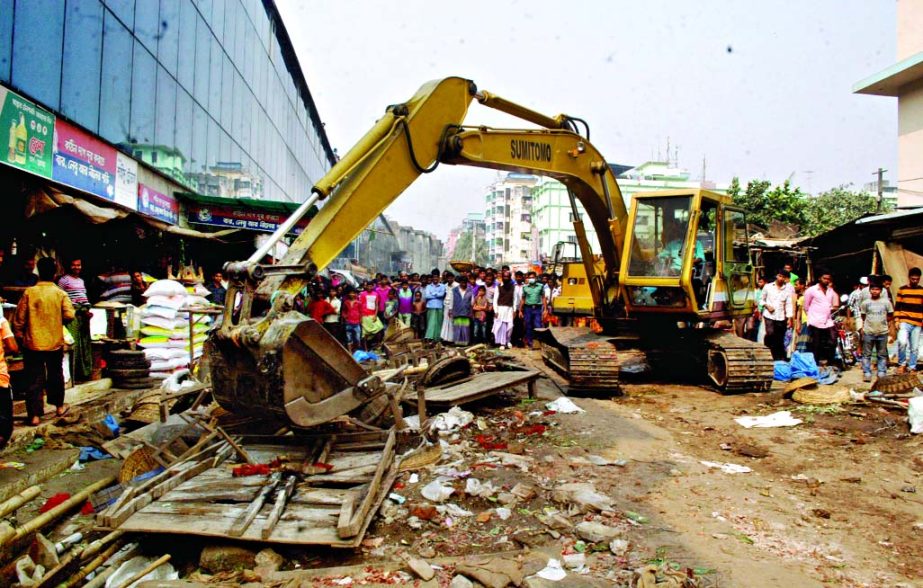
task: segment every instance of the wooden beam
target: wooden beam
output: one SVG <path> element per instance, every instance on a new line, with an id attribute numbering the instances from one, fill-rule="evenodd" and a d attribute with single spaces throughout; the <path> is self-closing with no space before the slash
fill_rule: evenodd
<path id="1" fill-rule="evenodd" d="M 288 501 L 293 493 L 297 479 L 296 476 L 289 476 L 286 481 L 284 488 L 278 492 L 275 501 L 273 508 L 269 515 L 262 531 L 262 537 L 264 540 L 269 538 L 275 526 L 282 514 Z"/>
<path id="2" fill-rule="evenodd" d="M 281 479 L 280 474 L 273 474 L 269 482 L 260 492 L 245 512 L 242 518 L 230 528 L 229 535 L 233 537 L 240 537 L 245 532 L 257 515 L 270 494 L 278 485 Z"/>

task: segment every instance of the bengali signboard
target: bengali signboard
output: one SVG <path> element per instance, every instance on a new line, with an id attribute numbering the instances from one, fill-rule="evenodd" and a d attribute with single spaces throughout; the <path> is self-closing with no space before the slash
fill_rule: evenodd
<path id="1" fill-rule="evenodd" d="M 266 232 L 273 232 L 284 222 L 288 215 L 274 213 L 235 209 L 230 207 L 195 204 L 189 204 L 188 209 L 188 222 L 226 228 L 235 228 Z M 291 233 L 299 234 L 307 224 L 307 220 L 301 220 Z"/>
<path id="2" fill-rule="evenodd" d="M 116 165 L 115 202 L 130 209 L 136 210 L 139 185 L 138 180 L 138 164 L 135 160 L 120 152 L 117 155 Z"/>
<path id="3" fill-rule="evenodd" d="M 0 160 L 4 163 L 46 178 L 52 178 L 52 146 L 55 123 L 54 115 L 8 89 L 0 85 L 0 128 L 7 143 L 7 149 Z"/>
<path id="4" fill-rule="evenodd" d="M 159 192 L 143 184 L 139 184 L 137 196 L 137 210 L 141 213 L 171 224 L 176 224 L 178 220 L 179 208 L 177 201 L 171 196 Z"/>
<path id="5" fill-rule="evenodd" d="M 57 119 L 55 129 L 53 176 L 54 180 L 111 201 L 114 200 L 116 176 L 116 150 L 72 125 Z"/>

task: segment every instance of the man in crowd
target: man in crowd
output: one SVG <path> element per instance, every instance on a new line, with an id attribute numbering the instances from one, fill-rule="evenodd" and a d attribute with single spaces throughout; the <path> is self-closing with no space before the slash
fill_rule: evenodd
<path id="1" fill-rule="evenodd" d="M 212 282 L 207 287 L 210 293 L 211 302 L 222 306 L 225 304 L 226 294 L 226 289 L 223 284 L 223 275 L 220 271 L 214 273 L 212 277 Z"/>
<path id="2" fill-rule="evenodd" d="M 20 352 L 14 335 L 8 321 L 0 314 L 0 353 L 0 449 L 4 448 L 12 437 L 13 427 L 13 405 L 12 390 L 10 384 L 10 377 L 6 360 L 6 353 L 15 354 Z"/>
<path id="3" fill-rule="evenodd" d="M 787 354 L 785 346 L 785 331 L 793 326 L 794 306 L 794 293 L 789 280 L 789 272 L 781 268 L 777 273 L 775 280 L 765 285 L 762 291 L 760 301 L 763 309 L 762 314 L 765 325 L 765 331 L 764 344 L 770 349 L 774 361 L 787 361 Z"/>
<path id="4" fill-rule="evenodd" d="M 70 297 L 52 282 L 57 268 L 53 258 L 44 257 L 38 263 L 39 282 L 25 291 L 17 306 L 13 326 L 14 333 L 22 344 L 26 376 L 29 382 L 26 406 L 29 425 L 37 426 L 44 413 L 43 387 L 47 392 L 48 402 L 56 406 L 56 416 L 63 416 L 68 408 L 64 402 L 63 351 L 64 346 L 63 327 L 74 320 L 76 313 Z"/>
<path id="5" fill-rule="evenodd" d="M 824 366 L 834 358 L 835 346 L 835 327 L 833 319 L 833 312 L 839 307 L 839 299 L 832 286 L 832 277 L 828 270 L 818 270 L 819 278 L 818 283 L 806 290 L 804 300 L 804 307 L 807 318 L 810 341 L 810 349 L 813 353 L 818 364 Z"/>
<path id="6" fill-rule="evenodd" d="M 33 286 L 38 282 L 38 277 L 35 273 L 35 257 L 32 255 L 27 255 L 22 261 L 22 266 L 12 282 L 12 286 L 25 287 Z"/>
<path id="7" fill-rule="evenodd" d="M 505 267 L 501 274 L 501 280 L 494 290 L 492 304 L 494 312 L 492 332 L 496 346 L 511 348 L 510 334 L 513 328 L 516 294 L 516 283 L 511 279 L 509 268 Z"/>
<path id="8" fill-rule="evenodd" d="M 92 371 L 92 351 L 89 321 L 91 316 L 89 300 L 85 283 L 81 276 L 82 270 L 82 259 L 75 258 L 70 261 L 68 272 L 58 280 L 58 287 L 66 293 L 75 309 L 76 318 L 67 325 L 68 330 L 75 341 L 71 354 L 72 377 L 75 382 L 82 382 L 88 380 Z"/>
<path id="9" fill-rule="evenodd" d="M 922 271 L 919 267 L 909 269 L 908 280 L 909 284 L 899 287 L 896 297 L 896 303 L 894 307 L 898 331 L 897 335 L 898 349 L 898 373 L 916 372 L 919 348 L 921 325 L 923 325 L 923 288 L 920 284 Z"/>
<path id="10" fill-rule="evenodd" d="M 890 301 L 883 296 L 881 284 L 872 283 L 869 288 L 869 297 L 863 300 L 860 305 L 860 310 L 863 320 L 863 343 L 862 366 L 865 381 L 871 381 L 871 357 L 874 350 L 876 353 L 877 372 L 879 377 L 887 375 L 888 352 L 887 348 L 888 338 L 894 310 Z"/>
<path id="11" fill-rule="evenodd" d="M 426 303 L 427 312 L 425 340 L 434 343 L 439 341 L 443 324 L 444 303 L 446 295 L 446 286 L 439 281 L 439 269 L 434 269 L 432 273 L 430 283 L 425 286 L 423 297 Z"/>
<path id="12" fill-rule="evenodd" d="M 522 271 L 516 271 L 514 274 L 514 280 L 515 288 L 513 309 L 514 307 L 513 329 L 510 338 L 512 345 L 516 347 L 523 347 L 524 325 L 524 321 L 519 312 L 522 302 L 522 290 L 524 283 L 524 275 Z"/>
<path id="13" fill-rule="evenodd" d="M 542 327 L 542 318 L 545 308 L 545 286 L 541 283 L 537 282 L 535 271 L 529 271 L 526 283 L 522 288 L 522 297 L 519 308 L 519 315 L 522 319 L 524 324 L 524 344 L 527 349 L 532 349 L 534 337 L 534 329 Z"/>

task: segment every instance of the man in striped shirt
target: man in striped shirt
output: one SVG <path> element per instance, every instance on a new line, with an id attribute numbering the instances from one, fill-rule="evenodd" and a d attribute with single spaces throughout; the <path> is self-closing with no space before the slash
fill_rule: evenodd
<path id="1" fill-rule="evenodd" d="M 921 329 L 923 325 L 923 289 L 920 285 L 922 271 L 919 267 L 910 268 L 908 279 L 909 283 L 899 288 L 896 296 L 895 313 L 895 320 L 898 325 L 898 373 L 904 373 L 908 371 L 916 371 Z"/>
<path id="2" fill-rule="evenodd" d="M 72 352 L 72 377 L 75 382 L 87 381 L 90 377 L 92 370 L 92 351 L 89 327 L 90 307 L 84 280 L 80 276 L 82 269 L 82 261 L 79 257 L 71 260 L 68 272 L 58 280 L 57 284 L 68 296 L 76 311 L 76 319 L 70 322 L 67 327 L 75 342 Z"/>

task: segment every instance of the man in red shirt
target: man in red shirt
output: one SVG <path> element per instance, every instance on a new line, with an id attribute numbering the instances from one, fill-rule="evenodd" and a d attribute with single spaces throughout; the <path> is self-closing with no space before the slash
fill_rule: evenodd
<path id="1" fill-rule="evenodd" d="M 346 300 L 343 301 L 343 308 L 342 312 L 345 323 L 346 336 L 348 348 L 350 352 L 355 351 L 359 346 L 361 342 L 361 330 L 362 308 L 361 304 L 357 298 L 357 294 L 356 290 L 352 289 L 348 292 Z"/>
<path id="2" fill-rule="evenodd" d="M 0 346 L 0 449 L 6 446 L 12 436 L 13 428 L 13 404 L 12 391 L 10 387 L 10 378 L 7 363 L 5 359 L 5 352 L 16 354 L 19 350 L 9 322 L 0 313 L 0 338 L 2 342 Z"/>
<path id="3" fill-rule="evenodd" d="M 311 318 L 319 323 L 323 324 L 325 317 L 330 314 L 334 314 L 337 312 L 330 303 L 323 297 L 323 293 L 320 291 L 314 291 L 311 295 L 311 300 L 306 309 L 307 313 Z"/>

